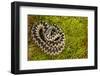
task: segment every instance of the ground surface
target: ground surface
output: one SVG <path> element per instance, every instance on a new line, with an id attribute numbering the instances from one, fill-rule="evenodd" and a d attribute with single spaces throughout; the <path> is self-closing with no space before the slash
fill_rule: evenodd
<path id="1" fill-rule="evenodd" d="M 88 18 L 86 17 L 79 17 L 75 16 L 77 17 L 71 16 L 40 16 L 32 15 L 28 15 L 28 60 L 49 60 L 53 59 L 51 60 L 58 59 L 76 59 L 87 58 L 88 54 L 87 56 L 88 52 L 87 51 L 88 47 L 87 49 L 88 44 L 87 44 L 88 42 L 87 37 L 88 37 L 87 33 L 88 29 L 87 31 L 88 23 Z M 35 22 L 39 21 L 40 20 L 41 20 L 51 24 L 53 23 L 54 25 L 54 23 L 58 25 L 59 25 L 59 26 L 63 31 L 65 35 L 65 47 L 63 51 L 59 55 L 53 56 L 48 55 L 41 51 L 41 50 L 33 41 L 31 35 L 31 31 L 32 27 Z"/>

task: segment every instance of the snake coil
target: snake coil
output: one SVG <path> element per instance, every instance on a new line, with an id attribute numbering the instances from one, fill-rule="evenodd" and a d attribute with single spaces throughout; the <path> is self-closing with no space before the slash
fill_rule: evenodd
<path id="1" fill-rule="evenodd" d="M 60 53 L 61 53 L 64 48 L 65 43 L 64 42 L 65 37 L 64 39 L 64 33 L 62 31 L 56 24 L 50 25 L 48 23 L 44 22 L 38 22 L 40 23 L 33 24 L 32 31 L 32 38 L 35 43 L 46 53 L 50 55 L 56 55 Z"/>

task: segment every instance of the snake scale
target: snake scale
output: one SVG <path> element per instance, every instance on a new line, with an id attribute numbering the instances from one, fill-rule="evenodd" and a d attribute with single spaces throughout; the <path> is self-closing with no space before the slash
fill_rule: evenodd
<path id="1" fill-rule="evenodd" d="M 35 43 L 44 51 L 44 53 L 51 55 L 56 55 L 60 53 L 61 53 L 64 48 L 65 44 L 64 41 L 65 39 L 63 31 L 55 24 L 53 24 L 51 25 L 45 22 L 41 21 L 42 22 L 38 22 L 34 24 L 33 23 L 32 30 L 32 38 Z"/>

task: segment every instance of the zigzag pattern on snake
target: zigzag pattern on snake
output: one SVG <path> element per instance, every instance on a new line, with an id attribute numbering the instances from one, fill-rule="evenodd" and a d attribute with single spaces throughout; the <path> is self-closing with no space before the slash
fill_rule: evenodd
<path id="1" fill-rule="evenodd" d="M 56 55 L 60 53 L 61 53 L 64 48 L 65 44 L 64 41 L 65 39 L 63 31 L 55 24 L 53 24 L 51 25 L 45 22 L 41 22 L 43 21 L 33 24 L 32 31 L 31 29 L 32 33 L 32 38 L 35 43 L 47 54 L 52 55 Z"/>

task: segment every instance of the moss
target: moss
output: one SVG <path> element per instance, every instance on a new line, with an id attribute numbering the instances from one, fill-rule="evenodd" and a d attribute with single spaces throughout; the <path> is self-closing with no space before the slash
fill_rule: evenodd
<path id="1" fill-rule="evenodd" d="M 88 41 L 87 43 L 88 39 L 87 41 L 88 37 L 87 39 L 88 35 L 87 37 L 88 18 L 87 17 L 71 16 L 46 16 L 32 15 L 28 15 L 28 60 L 47 60 L 62 59 L 78 59 L 85 58 L 89 57 L 86 55 L 88 54 L 87 49 L 88 43 L 87 45 Z M 50 24 L 57 24 L 63 31 L 65 35 L 65 47 L 62 53 L 58 54 L 60 55 L 52 56 L 48 55 L 43 52 L 42 51 L 33 41 L 31 35 L 31 31 L 32 27 L 35 22 L 39 21 L 40 20 L 44 21 Z"/>

